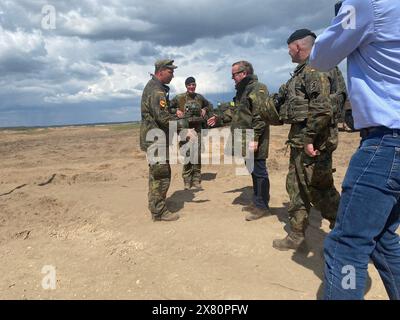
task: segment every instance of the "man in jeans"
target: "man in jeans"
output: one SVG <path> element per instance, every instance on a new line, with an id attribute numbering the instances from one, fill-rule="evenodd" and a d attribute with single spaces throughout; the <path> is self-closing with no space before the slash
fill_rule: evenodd
<path id="1" fill-rule="evenodd" d="M 232 78 L 235 83 L 236 94 L 234 98 L 233 107 L 219 113 L 219 118 L 222 123 L 229 123 L 233 132 L 239 132 L 241 136 L 241 153 L 252 176 L 253 188 L 253 203 L 242 208 L 242 211 L 247 212 L 245 219 L 247 221 L 253 221 L 270 215 L 269 207 L 270 193 L 270 185 L 266 161 L 268 156 L 269 142 L 269 124 L 264 121 L 261 116 L 261 110 L 265 106 L 269 93 L 266 85 L 258 81 L 258 77 L 254 73 L 254 68 L 250 62 L 242 60 L 232 64 Z M 253 131 L 253 137 L 247 136 L 246 131 Z M 208 123 L 211 127 L 213 123 Z"/>
<path id="2" fill-rule="evenodd" d="M 349 93 L 352 106 L 355 128 L 360 130 L 362 140 L 359 148 L 352 158 L 342 186 L 342 194 L 335 227 L 325 240 L 325 299 L 362 299 L 364 294 L 368 263 L 371 258 L 383 281 L 390 299 L 400 299 L 400 238 L 396 232 L 400 223 L 400 70 L 400 1 L 386 0 L 345 0 L 331 26 L 317 39 L 310 58 L 310 66 L 323 71 L 329 70 L 347 57 Z"/>

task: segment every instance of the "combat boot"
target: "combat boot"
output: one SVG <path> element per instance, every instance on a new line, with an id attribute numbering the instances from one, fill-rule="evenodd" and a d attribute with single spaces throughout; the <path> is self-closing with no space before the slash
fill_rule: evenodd
<path id="1" fill-rule="evenodd" d="M 195 189 L 202 189 L 202 187 L 200 181 L 195 180 L 195 181 L 192 182 L 192 187 Z"/>
<path id="2" fill-rule="evenodd" d="M 192 185 L 192 183 L 190 179 L 184 179 L 184 189 L 187 190 L 191 189 Z"/>
<path id="3" fill-rule="evenodd" d="M 243 207 L 243 211 L 246 211 L 250 213 L 245 217 L 246 222 L 247 221 L 259 220 L 258 219 L 271 215 L 269 209 L 265 208 L 260 208 L 253 206 Z"/>
<path id="4" fill-rule="evenodd" d="M 273 247 L 278 250 L 282 251 L 286 251 L 291 249 L 296 250 L 304 243 L 305 238 L 304 233 L 300 232 L 295 232 L 291 231 L 284 239 L 275 239 L 273 242 Z"/>
<path id="5" fill-rule="evenodd" d="M 177 213 L 173 213 L 168 211 L 167 212 L 161 215 L 157 216 L 153 216 L 153 220 L 154 222 L 159 221 L 175 221 L 179 219 L 180 217 Z"/>

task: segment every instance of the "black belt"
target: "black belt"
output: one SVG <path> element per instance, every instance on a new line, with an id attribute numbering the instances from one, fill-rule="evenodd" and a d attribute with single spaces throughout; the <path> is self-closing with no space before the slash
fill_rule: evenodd
<path id="1" fill-rule="evenodd" d="M 378 127 L 374 127 L 364 128 L 360 130 L 360 136 L 361 138 L 365 138 L 372 134 L 375 135 L 394 134 L 400 135 L 400 129 L 391 129 L 384 126 L 376 126 Z"/>

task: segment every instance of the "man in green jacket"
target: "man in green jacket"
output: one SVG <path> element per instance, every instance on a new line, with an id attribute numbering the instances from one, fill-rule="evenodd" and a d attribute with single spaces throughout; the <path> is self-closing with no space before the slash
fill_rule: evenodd
<path id="1" fill-rule="evenodd" d="M 169 112 L 169 87 L 167 86 L 173 78 L 175 66 L 173 64 L 174 60 L 158 60 L 155 64 L 155 73 L 145 87 L 142 95 L 141 104 L 140 146 L 142 150 L 147 152 L 147 157 L 149 164 L 149 180 L 148 205 L 154 221 L 173 221 L 179 218 L 178 214 L 169 212 L 166 206 L 166 196 L 170 185 L 171 177 L 171 170 L 169 162 L 168 151 L 169 122 L 178 119 Z"/>
<path id="2" fill-rule="evenodd" d="M 245 220 L 250 221 L 264 217 L 270 214 L 269 209 L 269 193 L 270 185 L 266 162 L 268 156 L 269 140 L 269 124 L 265 123 L 260 115 L 261 109 L 265 107 L 268 95 L 268 90 L 265 84 L 259 82 L 251 63 L 247 61 L 239 61 L 232 64 L 232 78 L 235 82 L 236 94 L 233 105 L 223 114 L 221 119 L 223 123 L 230 123 L 233 131 L 237 129 L 242 132 L 243 141 L 242 146 L 242 156 L 248 153 L 247 151 L 254 153 L 254 159 L 249 158 L 245 159 L 247 167 L 249 168 L 249 162 L 254 160 L 254 165 L 251 172 L 253 185 L 253 203 L 241 210 L 248 212 Z M 254 134 L 252 141 L 246 141 L 246 129 L 253 130 Z"/>

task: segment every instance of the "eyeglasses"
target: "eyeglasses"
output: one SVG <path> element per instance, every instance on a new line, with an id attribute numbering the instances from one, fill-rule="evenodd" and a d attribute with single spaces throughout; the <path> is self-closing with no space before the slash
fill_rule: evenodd
<path id="1" fill-rule="evenodd" d="M 245 72 L 243 71 L 237 71 L 239 72 L 232 73 L 232 79 L 238 75 L 239 74 Z"/>

